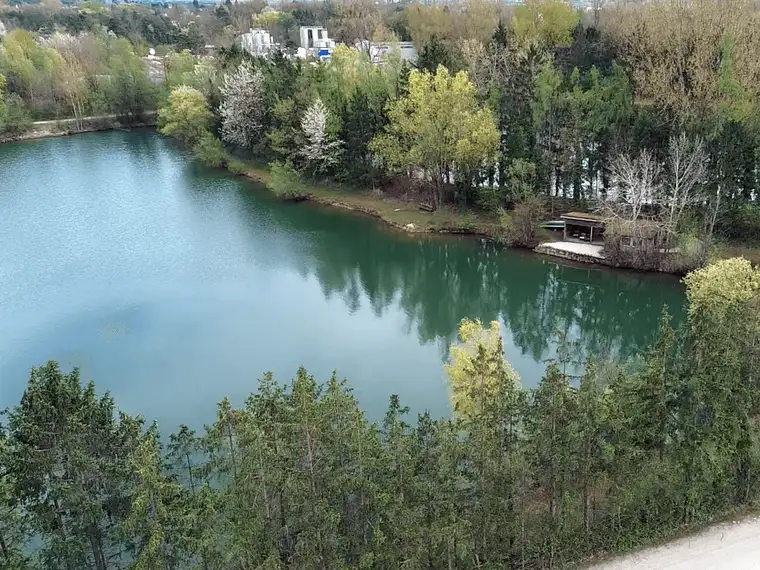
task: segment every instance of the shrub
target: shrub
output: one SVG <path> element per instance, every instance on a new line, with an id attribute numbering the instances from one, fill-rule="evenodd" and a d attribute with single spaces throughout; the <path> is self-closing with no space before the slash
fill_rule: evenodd
<path id="1" fill-rule="evenodd" d="M 208 166 L 217 168 L 222 167 L 226 164 L 227 158 L 221 141 L 209 132 L 205 132 L 200 138 L 193 148 L 194 154 L 199 161 Z"/>
<path id="2" fill-rule="evenodd" d="M 21 135 L 28 130 L 32 123 L 30 115 L 23 101 L 17 94 L 13 93 L 6 97 L 4 113 L 0 113 L 0 132 L 13 137 Z M 0 92 L 1 97 L 3 92 Z"/>
<path id="3" fill-rule="evenodd" d="M 502 188 L 497 186 L 495 187 L 483 187 L 479 189 L 477 200 L 479 205 L 485 210 L 489 212 L 498 212 L 500 208 L 504 207 L 506 203 L 506 191 Z"/>
<path id="4" fill-rule="evenodd" d="M 545 210 L 544 202 L 539 196 L 527 196 L 524 200 L 516 204 L 511 213 L 503 213 L 501 217 L 501 234 L 498 240 L 507 245 L 532 248 L 538 246 L 538 229 Z"/>
<path id="5" fill-rule="evenodd" d="M 242 161 L 234 159 L 228 159 L 227 168 L 232 174 L 238 175 L 242 175 L 246 173 L 247 169 L 246 164 Z"/>
<path id="6" fill-rule="evenodd" d="M 270 179 L 266 187 L 276 195 L 285 199 L 296 200 L 305 198 L 308 194 L 308 190 L 306 186 L 303 182 L 299 173 L 288 163 L 274 162 L 270 164 Z"/>

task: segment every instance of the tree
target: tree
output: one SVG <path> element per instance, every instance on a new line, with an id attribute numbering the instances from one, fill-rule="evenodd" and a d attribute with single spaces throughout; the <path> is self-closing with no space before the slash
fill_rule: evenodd
<path id="1" fill-rule="evenodd" d="M 41 542 L 40 559 L 46 568 L 68 570 L 82 568 L 109 569 L 112 558 L 118 560 L 124 550 L 124 540 L 115 531 L 126 516 L 129 493 L 130 468 L 125 459 L 135 450 L 141 429 L 141 422 L 123 414 L 116 414 L 113 400 L 107 395 L 97 398 L 93 383 L 82 387 L 77 369 L 68 375 L 62 373 L 56 363 L 50 362 L 45 366 L 32 369 L 28 386 L 19 405 L 8 412 L 6 468 L 11 477 L 13 495 L 28 515 L 31 529 Z"/>
<path id="2" fill-rule="evenodd" d="M 611 171 L 613 184 L 617 192 L 609 197 L 609 206 L 615 209 L 627 221 L 636 222 L 646 207 L 658 203 L 662 188 L 661 174 L 662 170 L 660 165 L 651 151 L 644 148 L 635 159 L 627 155 L 618 155 L 611 164 Z"/>
<path id="3" fill-rule="evenodd" d="M 8 89 L 18 94 L 30 107 L 35 108 L 48 102 L 53 98 L 54 79 L 57 69 L 61 62 L 61 55 L 54 49 L 40 44 L 30 32 L 22 29 L 11 30 L 4 38 L 0 52 L 0 72 L 5 75 Z"/>
<path id="4" fill-rule="evenodd" d="M 222 137 L 225 141 L 243 148 L 250 149 L 259 143 L 258 137 L 262 132 L 266 110 L 264 87 L 264 77 L 260 71 L 255 71 L 249 61 L 243 61 L 233 73 L 226 74 L 221 92 L 223 101 L 219 109 L 222 120 Z"/>
<path id="5" fill-rule="evenodd" d="M 471 418 L 479 414 L 495 394 L 505 389 L 504 384 L 520 386 L 520 378 L 505 359 L 499 323 L 494 320 L 487 329 L 478 321 L 464 319 L 461 323 L 459 329 L 460 344 L 452 346 L 449 362 L 445 367 L 450 383 L 452 404 L 456 414 L 466 418 Z"/>
<path id="6" fill-rule="evenodd" d="M 179 542 L 178 530 L 182 527 L 182 513 L 172 509 L 171 505 L 182 492 L 182 488 L 177 484 L 170 481 L 162 472 L 162 461 L 157 426 L 154 424 L 143 437 L 131 459 L 136 480 L 135 489 L 132 495 L 130 512 L 124 523 L 123 528 L 136 543 L 136 552 L 131 566 L 133 570 L 171 569 L 177 566 L 181 555 L 173 549 L 173 542 Z"/>
<path id="7" fill-rule="evenodd" d="M 123 38 L 109 40 L 107 48 L 108 57 L 106 63 L 110 78 L 106 88 L 106 96 L 111 112 L 117 114 L 121 117 L 132 118 L 139 117 L 145 110 L 156 110 L 156 91 L 149 79 L 145 62 L 135 54 L 131 43 Z"/>
<path id="8" fill-rule="evenodd" d="M 434 38 L 441 40 L 448 39 L 452 31 L 452 19 L 450 13 L 446 10 L 438 6 L 416 3 L 408 7 L 406 11 L 406 24 L 412 39 L 419 51 Z"/>
<path id="9" fill-rule="evenodd" d="M 340 5 L 337 16 L 336 37 L 338 41 L 342 41 L 349 45 L 353 45 L 358 41 L 364 50 L 369 51 L 373 40 L 375 31 L 382 24 L 382 18 L 375 5 L 367 0 L 359 0 L 353 2 Z"/>
<path id="10" fill-rule="evenodd" d="M 515 36 L 519 44 L 527 46 L 533 43 L 550 48 L 569 45 L 572 40 L 572 32 L 580 20 L 580 12 L 562 0 L 529 0 L 523 4 L 516 6 L 512 23 Z"/>
<path id="11" fill-rule="evenodd" d="M 13 490 L 14 484 L 11 480 L 11 474 L 9 470 L 9 460 L 6 455 L 7 451 L 5 437 L 0 430 L 0 558 L 3 568 L 16 569 L 21 570 L 27 568 L 27 561 L 24 552 L 24 547 L 29 539 L 27 526 L 27 522 L 20 507 L 20 503 L 14 498 Z"/>
<path id="12" fill-rule="evenodd" d="M 193 54 L 188 50 L 183 50 L 179 52 L 171 51 L 164 56 L 164 71 L 166 83 L 168 87 L 172 88 L 184 85 L 193 86 L 193 76 L 196 63 Z"/>
<path id="13" fill-rule="evenodd" d="M 685 493 L 683 505 L 685 519 L 691 520 L 707 507 L 707 502 L 726 505 L 737 499 L 745 500 L 755 487 L 753 474 L 758 468 L 758 455 L 751 450 L 759 432 L 753 418 L 760 409 L 758 394 L 758 349 L 760 338 L 760 273 L 747 260 L 739 258 L 720 261 L 692 273 L 685 280 L 689 305 L 685 368 L 688 372 L 679 419 L 678 458 L 683 467 Z"/>
<path id="14" fill-rule="evenodd" d="M 453 21 L 455 33 L 459 38 L 466 39 L 472 39 L 482 44 L 486 44 L 491 39 L 499 21 L 498 17 L 496 4 L 488 0 L 469 0 L 463 7 L 462 11 Z"/>
<path id="15" fill-rule="evenodd" d="M 707 156 L 701 139 L 690 140 L 684 132 L 678 137 L 671 137 L 669 143 L 669 181 L 667 199 L 667 224 L 674 233 L 678 229 L 680 220 L 685 209 L 704 202 L 704 197 L 699 190 L 700 184 L 705 180 L 707 172 Z"/>
<path id="16" fill-rule="evenodd" d="M 160 131 L 164 134 L 175 137 L 186 144 L 191 145 L 198 141 L 209 128 L 213 116 L 202 93 L 196 89 L 185 86 L 181 86 L 172 90 L 169 96 L 168 105 L 159 110 L 159 119 Z"/>
<path id="17" fill-rule="evenodd" d="M 568 381 L 568 377 L 560 371 L 556 364 L 550 364 L 537 390 L 533 393 L 526 419 L 526 435 L 529 441 L 529 456 L 534 465 L 533 472 L 546 499 L 548 520 L 550 524 L 548 541 L 552 547 L 556 539 L 552 535 L 562 529 L 566 496 L 572 475 L 577 471 L 572 451 L 574 435 L 572 423 L 575 404 L 575 394 Z"/>
<path id="18" fill-rule="evenodd" d="M 0 132 L 5 131 L 5 124 L 4 126 L 6 111 L 6 103 L 5 99 L 6 95 L 5 90 L 7 81 L 4 75 L 0 74 Z"/>
<path id="19" fill-rule="evenodd" d="M 308 195 L 308 189 L 303 182 L 299 173 L 291 165 L 286 163 L 275 162 L 269 164 L 270 170 L 270 177 L 266 187 L 276 195 L 284 198 L 297 200 L 302 199 Z"/>
<path id="20" fill-rule="evenodd" d="M 304 142 L 299 152 L 309 169 L 316 173 L 322 173 L 338 162 L 343 145 L 342 141 L 338 140 L 328 132 L 329 112 L 320 98 L 317 98 L 306 111 L 301 121 L 301 128 L 304 138 Z"/>
<path id="21" fill-rule="evenodd" d="M 78 61 L 63 59 L 57 70 L 57 80 L 58 88 L 68 102 L 72 113 L 76 123 L 77 129 L 81 130 L 83 128 L 82 119 L 85 115 L 87 110 L 89 95 L 89 88 L 84 71 Z"/>
<path id="22" fill-rule="evenodd" d="M 438 207 L 443 204 L 444 184 L 451 173 L 464 174 L 492 165 L 497 158 L 499 135 L 492 112 L 479 106 L 476 97 L 475 89 L 465 72 L 461 72 L 452 77 L 445 68 L 439 67 L 435 75 L 414 70 L 410 75 L 408 94 L 391 103 L 388 111 L 389 123 L 384 132 L 372 141 L 370 148 L 379 154 L 390 168 L 409 171 L 420 169 L 433 183 Z"/>
<path id="23" fill-rule="evenodd" d="M 209 167 L 218 168 L 227 164 L 228 158 L 221 141 L 210 132 L 204 132 L 201 136 L 193 148 L 194 154 L 198 160 Z"/>

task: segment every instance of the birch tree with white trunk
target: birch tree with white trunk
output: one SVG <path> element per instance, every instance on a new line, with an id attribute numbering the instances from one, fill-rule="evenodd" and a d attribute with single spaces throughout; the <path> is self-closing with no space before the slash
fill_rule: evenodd
<path id="1" fill-rule="evenodd" d="M 668 225 L 674 232 L 677 228 L 684 210 L 688 207 L 703 203 L 705 199 L 701 191 L 701 185 L 707 175 L 707 156 L 702 138 L 690 139 L 683 133 L 678 137 L 671 137 L 669 143 L 669 163 L 670 177 L 668 187 L 667 205 Z"/>
<path id="2" fill-rule="evenodd" d="M 245 148 L 252 148 L 257 142 L 263 128 L 263 121 L 266 110 L 264 98 L 264 78 L 261 72 L 253 69 L 251 64 L 246 61 L 241 63 L 235 71 L 226 75 L 221 91 L 223 101 L 220 106 L 220 114 L 222 118 L 222 139 L 226 142 Z"/>
<path id="3" fill-rule="evenodd" d="M 645 206 L 655 206 L 659 202 L 662 190 L 661 177 L 662 169 L 651 151 L 644 149 L 637 157 L 633 158 L 629 155 L 619 155 L 612 161 L 610 170 L 612 175 L 613 186 L 617 191 L 619 200 L 607 206 L 619 217 L 631 222 L 638 220 Z"/>
<path id="4" fill-rule="evenodd" d="M 316 172 L 323 172 L 331 166 L 337 163 L 342 150 L 343 142 L 333 137 L 327 131 L 327 125 L 329 118 L 329 112 L 321 99 L 317 98 L 306 111 L 301 121 L 301 128 L 304 138 L 304 142 L 299 153 L 310 169 Z"/>

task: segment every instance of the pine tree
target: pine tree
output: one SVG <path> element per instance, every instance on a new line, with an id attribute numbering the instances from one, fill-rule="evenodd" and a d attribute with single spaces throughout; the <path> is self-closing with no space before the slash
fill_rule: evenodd
<path id="1" fill-rule="evenodd" d="M 570 514 L 565 511 L 565 503 L 572 476 L 576 469 L 573 453 L 575 435 L 572 429 L 573 411 L 577 400 L 567 378 L 555 364 L 550 364 L 539 386 L 534 392 L 526 417 L 527 452 L 532 464 L 532 474 L 546 500 L 546 525 L 543 531 L 548 557 L 553 560 L 556 554 L 556 545 L 564 530 L 564 525 Z"/>
<path id="2" fill-rule="evenodd" d="M 162 469 L 161 449 L 157 425 L 153 424 L 141 441 L 131 459 L 135 478 L 135 488 L 132 495 L 130 512 L 123 524 L 123 530 L 135 543 L 134 559 L 131 565 L 132 570 L 169 570 L 182 567 L 183 553 L 177 551 L 173 542 L 178 539 L 181 532 L 184 514 L 175 508 L 181 504 L 178 500 L 183 493 L 182 487 L 165 476 Z"/>
<path id="3" fill-rule="evenodd" d="M 68 375 L 63 374 L 56 363 L 51 362 L 42 367 L 33 369 L 28 386 L 19 405 L 10 410 L 8 417 L 7 458 L 14 496 L 24 505 L 32 530 L 43 541 L 40 556 L 46 568 L 71 570 L 92 567 L 98 570 L 108 570 L 113 559 L 119 560 L 126 544 L 114 530 L 126 515 L 129 492 L 130 467 L 125 460 L 137 446 L 142 423 L 123 414 L 116 415 L 114 403 L 110 396 L 96 397 L 93 383 L 83 389 L 77 369 Z"/>
<path id="4" fill-rule="evenodd" d="M 29 537 L 26 521 L 19 504 L 12 492 L 13 484 L 10 479 L 9 464 L 7 454 L 5 435 L 0 430 L 0 567 L 5 568 L 23 570 L 31 567 L 24 553 L 24 547 Z"/>

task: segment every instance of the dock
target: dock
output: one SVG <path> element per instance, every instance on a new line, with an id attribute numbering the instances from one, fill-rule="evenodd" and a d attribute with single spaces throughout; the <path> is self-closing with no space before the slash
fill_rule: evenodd
<path id="1" fill-rule="evenodd" d="M 609 264 L 602 252 L 604 246 L 595 244 L 564 241 L 539 244 L 534 251 L 538 253 L 584 263 L 609 265 Z"/>

